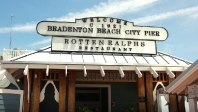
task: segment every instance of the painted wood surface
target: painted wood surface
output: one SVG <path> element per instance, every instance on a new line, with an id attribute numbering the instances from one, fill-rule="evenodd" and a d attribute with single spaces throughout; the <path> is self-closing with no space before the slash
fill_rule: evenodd
<path id="1" fill-rule="evenodd" d="M 69 73 L 68 79 L 69 77 L 68 84 L 68 112 L 75 112 L 75 84 L 76 76 L 75 72 L 71 71 Z"/>
<path id="2" fill-rule="evenodd" d="M 29 112 L 39 112 L 40 97 L 40 84 L 41 80 L 40 80 L 42 75 L 42 71 L 40 70 L 35 70 L 35 73 L 33 74 L 37 74 L 37 78 L 32 77 L 33 79 L 33 89 L 32 94 L 31 107 L 31 111 Z"/>
<path id="3" fill-rule="evenodd" d="M 146 72 L 145 79 L 146 84 L 145 82 L 146 90 L 146 99 L 147 103 L 146 104 L 147 108 L 147 112 L 154 112 L 153 97 L 153 77 L 151 73 L 150 72 Z"/>
<path id="4" fill-rule="evenodd" d="M 185 105 L 184 101 L 185 103 L 184 96 L 178 96 L 178 105 L 179 109 L 178 107 L 179 111 L 180 112 L 185 112 Z M 180 98 L 179 99 L 179 97 L 180 97 Z"/>
<path id="5" fill-rule="evenodd" d="M 178 96 L 178 111 L 181 112 L 185 112 L 185 101 L 184 96 Z M 181 73 L 182 72 L 177 72 L 176 75 L 177 78 Z"/>
<path id="6" fill-rule="evenodd" d="M 175 94 L 169 94 L 169 112 L 179 112 L 178 109 L 178 104 L 177 95 Z M 169 80 L 168 82 L 169 84 L 176 78 L 170 78 L 169 76 Z M 178 73 L 176 73 L 175 75 L 177 78 L 178 74 Z"/>
<path id="7" fill-rule="evenodd" d="M 178 111 L 177 100 L 177 95 L 175 94 L 170 94 L 169 97 L 169 102 L 170 100 L 169 105 L 169 112 L 180 112 Z"/>
<path id="8" fill-rule="evenodd" d="M 137 83 L 138 97 L 138 106 L 139 112 L 146 112 L 146 102 L 144 101 L 140 101 L 145 99 L 146 101 L 145 97 L 145 87 L 144 76 L 145 78 L 144 73 L 141 74 L 143 74 L 142 77 L 137 79 Z"/>
<path id="9" fill-rule="evenodd" d="M 62 69 L 62 71 L 60 71 L 59 78 L 59 112 L 65 112 L 66 108 L 66 82 L 67 76 L 66 78 L 65 73 Z"/>

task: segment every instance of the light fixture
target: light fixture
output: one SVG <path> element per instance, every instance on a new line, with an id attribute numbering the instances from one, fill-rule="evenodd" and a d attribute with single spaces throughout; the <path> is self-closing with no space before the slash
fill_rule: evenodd
<path id="1" fill-rule="evenodd" d="M 34 77 L 37 78 L 37 74 L 35 74 Z"/>
<path id="2" fill-rule="evenodd" d="M 105 74 L 104 70 L 102 66 L 100 66 L 100 68 L 101 76 L 104 77 L 105 75 Z"/>
<path id="3" fill-rule="evenodd" d="M 84 65 L 84 77 L 88 76 L 87 75 L 86 67 Z"/>
<path id="4" fill-rule="evenodd" d="M 119 68 L 119 72 L 121 76 L 122 79 L 125 75 L 122 68 L 120 66 Z"/>

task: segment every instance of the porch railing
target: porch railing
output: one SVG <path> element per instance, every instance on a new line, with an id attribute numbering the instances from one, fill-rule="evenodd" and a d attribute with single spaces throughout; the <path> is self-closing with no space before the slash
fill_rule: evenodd
<path id="1" fill-rule="evenodd" d="M 8 60 L 15 57 L 28 53 L 34 51 L 32 50 L 27 50 L 13 49 L 5 49 L 4 47 L 3 52 L 3 60 Z"/>

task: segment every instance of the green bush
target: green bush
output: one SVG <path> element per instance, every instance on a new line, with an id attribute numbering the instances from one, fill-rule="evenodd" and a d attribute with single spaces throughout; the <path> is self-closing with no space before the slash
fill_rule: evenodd
<path id="1" fill-rule="evenodd" d="M 135 112 L 135 109 L 133 108 L 126 108 L 124 112 Z"/>
<path id="2" fill-rule="evenodd" d="M 92 112 L 92 110 L 87 107 L 83 106 L 84 107 L 79 107 L 76 112 Z"/>

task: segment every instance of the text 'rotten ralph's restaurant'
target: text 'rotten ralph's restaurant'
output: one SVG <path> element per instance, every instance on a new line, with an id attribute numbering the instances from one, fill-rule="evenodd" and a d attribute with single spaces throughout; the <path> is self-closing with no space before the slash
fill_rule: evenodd
<path id="1" fill-rule="evenodd" d="M 144 26 L 136 26 L 131 22 L 120 19 L 107 17 L 90 17 L 88 18 L 76 19 L 75 22 L 47 21 L 42 21 L 38 23 L 36 27 L 38 34 L 45 36 L 51 36 L 51 46 L 27 53 L 5 60 L 1 60 L 0 71 L 0 111 L 11 112 L 86 112 L 132 112 L 133 110 L 138 112 L 186 112 L 185 99 L 187 95 L 186 88 L 174 92 L 174 88 L 180 83 L 182 78 L 193 68 L 191 62 L 178 58 L 168 54 L 157 51 L 156 41 L 165 41 L 168 37 L 168 33 L 166 29 L 162 27 Z M 86 108 L 88 111 L 81 111 Z"/>

